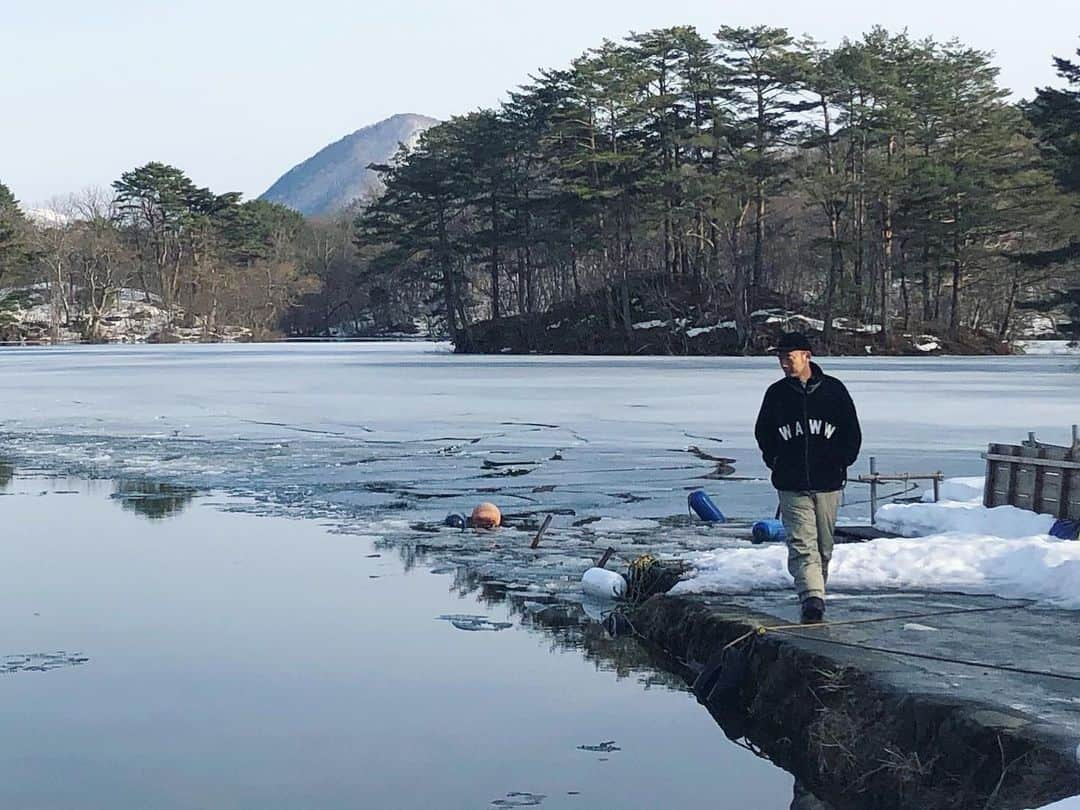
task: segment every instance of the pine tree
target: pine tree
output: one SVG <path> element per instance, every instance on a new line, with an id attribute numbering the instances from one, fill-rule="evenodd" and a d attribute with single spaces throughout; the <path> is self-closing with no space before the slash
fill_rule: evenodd
<path id="1" fill-rule="evenodd" d="M 462 152 L 453 127 L 441 124 L 426 131 L 413 151 L 392 163 L 373 166 L 385 180 L 386 191 L 356 218 L 356 244 L 360 251 L 371 256 L 370 272 L 374 274 L 396 274 L 401 280 L 416 279 L 438 290 L 434 313 L 444 320 L 451 339 L 460 346 L 468 348 L 471 300 L 468 278 L 462 266 L 471 249 L 465 212 Z"/>
<path id="2" fill-rule="evenodd" d="M 754 243 L 751 283 L 754 290 L 765 284 L 764 261 L 768 199 L 778 191 L 786 177 L 791 133 L 797 124 L 792 113 L 807 109 L 796 96 L 798 77 L 806 71 L 794 39 L 786 29 L 762 26 L 739 28 L 724 26 L 716 35 L 720 45 L 719 60 L 727 72 L 727 81 L 735 87 L 734 103 L 746 150 L 744 157 L 746 169 L 754 184 Z"/>
<path id="3" fill-rule="evenodd" d="M 25 235 L 28 224 L 14 196 L 5 184 L 0 183 L 0 283 L 25 265 L 26 257 Z"/>

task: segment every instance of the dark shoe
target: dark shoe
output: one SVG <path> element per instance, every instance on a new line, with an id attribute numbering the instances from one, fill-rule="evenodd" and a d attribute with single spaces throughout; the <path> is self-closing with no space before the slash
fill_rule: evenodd
<path id="1" fill-rule="evenodd" d="M 802 603 L 801 610 L 801 623 L 808 624 L 819 623 L 823 621 L 825 609 L 825 604 L 823 599 L 816 597 L 809 597 Z"/>

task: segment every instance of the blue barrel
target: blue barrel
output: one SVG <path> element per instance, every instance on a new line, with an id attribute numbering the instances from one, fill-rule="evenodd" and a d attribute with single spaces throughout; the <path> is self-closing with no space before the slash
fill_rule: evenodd
<path id="1" fill-rule="evenodd" d="M 725 521 L 725 517 L 715 504 L 703 490 L 695 490 L 688 495 L 688 505 L 703 521 L 710 522 L 721 522 Z"/>
<path id="2" fill-rule="evenodd" d="M 752 526 L 752 542 L 756 544 L 767 542 L 785 542 L 787 538 L 786 532 L 782 522 L 776 518 L 756 521 Z"/>

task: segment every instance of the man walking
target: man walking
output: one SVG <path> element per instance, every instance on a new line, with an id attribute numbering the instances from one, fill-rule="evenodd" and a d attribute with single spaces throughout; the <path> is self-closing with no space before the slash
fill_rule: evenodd
<path id="1" fill-rule="evenodd" d="M 776 349 L 785 377 L 767 388 L 755 426 L 755 437 L 779 495 L 782 518 L 788 540 L 788 568 L 793 577 L 801 604 L 801 620 L 805 623 L 821 622 L 825 611 L 825 590 L 833 547 L 837 513 L 848 467 L 856 461 L 861 445 L 861 431 L 853 400 L 840 380 L 824 374 L 819 366 L 811 361 L 811 346 L 806 336 L 798 332 L 784 333 Z"/>

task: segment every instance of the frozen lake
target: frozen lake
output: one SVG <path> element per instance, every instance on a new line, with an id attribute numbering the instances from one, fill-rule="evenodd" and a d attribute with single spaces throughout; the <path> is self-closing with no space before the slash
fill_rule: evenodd
<path id="1" fill-rule="evenodd" d="M 1 655 L 8 672 L 0 705 L 7 721 L 0 759 L 0 805 L 43 807 L 342 807 L 523 807 L 543 794 L 542 807 L 701 806 L 722 796 L 735 807 L 787 808 L 792 778 L 728 742 L 712 720 L 669 676 L 657 675 L 636 645 L 539 627 L 431 563 L 399 556 L 392 546 L 416 520 L 434 520 L 491 499 L 508 512 L 557 513 L 556 526 L 587 517 L 658 517 L 686 512 L 686 491 L 703 486 L 729 515 L 771 516 L 776 500 L 753 442 L 752 426 L 763 391 L 780 373 L 772 358 L 455 357 L 444 345 L 412 344 L 78 347 L 3 350 L 0 365 L 5 404 L 0 424 L 0 518 L 9 529 L 0 557 L 0 604 L 10 618 Z M 847 382 L 860 412 L 866 441 L 859 470 L 873 454 L 882 468 L 980 476 L 987 442 L 1020 440 L 1033 430 L 1045 441 L 1065 443 L 1077 409 L 1078 360 L 1068 357 L 972 358 L 823 358 L 822 367 Z M 513 625 L 501 632 L 469 632 L 437 617 L 462 614 Z M 865 489 L 851 486 L 845 515 L 866 519 Z M 620 751 L 582 750 L 613 739 Z"/>
<path id="2" fill-rule="evenodd" d="M 0 430 L 5 453 L 34 463 L 120 479 L 145 477 L 247 494 L 314 515 L 327 508 L 360 519 L 394 512 L 410 519 L 435 519 L 488 498 L 509 511 L 574 510 L 578 515 L 653 516 L 686 512 L 686 490 L 705 486 L 725 513 L 753 517 L 771 514 L 776 504 L 751 433 L 764 388 L 780 373 L 773 358 L 456 357 L 440 344 L 350 344 L 73 347 L 5 350 L 0 361 L 5 401 Z M 862 458 L 852 474 L 865 471 L 869 455 L 878 456 L 880 470 L 943 471 L 949 476 L 982 474 L 981 453 L 989 441 L 1019 441 L 1032 429 L 1045 441 L 1066 443 L 1070 424 L 1080 420 L 1075 393 L 1080 376 L 1080 360 L 1073 357 L 975 357 L 971 358 L 823 358 L 820 364 L 848 384 L 860 412 L 865 438 Z M 845 515 L 866 519 L 866 488 L 852 486 Z M 726 458 L 724 480 L 709 479 L 719 465 L 707 457 Z"/>

